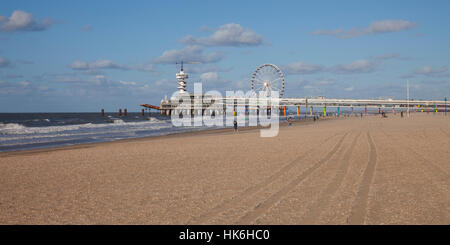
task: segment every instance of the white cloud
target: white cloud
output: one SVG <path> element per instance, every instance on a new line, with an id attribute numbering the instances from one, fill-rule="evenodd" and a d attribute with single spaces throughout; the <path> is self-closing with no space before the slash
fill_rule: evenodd
<path id="1" fill-rule="evenodd" d="M 52 77 L 50 81 L 55 83 L 59 83 L 74 84 L 83 85 L 92 84 L 99 85 L 108 81 L 106 77 L 103 75 L 98 75 L 88 78 L 82 78 L 78 76 L 75 74 L 62 74 L 60 75 L 57 74 L 53 75 L 49 75 Z"/>
<path id="2" fill-rule="evenodd" d="M 9 66 L 10 65 L 10 61 L 8 59 L 0 57 L 0 68 Z"/>
<path id="3" fill-rule="evenodd" d="M 95 78 L 100 81 L 105 81 L 106 79 L 107 78 L 103 75 L 96 75 Z"/>
<path id="4" fill-rule="evenodd" d="M 186 65 L 185 63 L 184 70 L 188 73 L 199 74 L 209 72 L 228 72 L 232 70 L 233 68 L 234 67 L 220 68 L 215 65 L 208 65 L 208 66 L 200 64 L 201 65 L 194 64 L 196 65 Z"/>
<path id="5" fill-rule="evenodd" d="M 119 81 L 120 84 L 125 85 L 136 85 L 136 82 L 130 81 Z"/>
<path id="6" fill-rule="evenodd" d="M 384 21 L 380 21 L 372 22 L 369 27 L 364 31 L 370 34 L 381 33 L 392 32 L 396 32 L 410 29 L 416 26 L 416 24 L 412 22 L 403 20 L 382 20 Z"/>
<path id="7" fill-rule="evenodd" d="M 124 65 L 118 64 L 110 60 L 100 60 L 102 59 L 98 60 L 98 61 L 90 63 L 89 66 L 92 69 L 120 69 L 127 70 L 128 68 Z"/>
<path id="8" fill-rule="evenodd" d="M 368 73 L 374 71 L 374 70 L 378 64 L 379 63 L 367 60 L 364 60 L 360 59 L 362 60 L 357 60 L 349 64 L 342 64 L 336 65 L 330 68 L 329 71 L 333 73 L 340 74 L 364 73 Z"/>
<path id="9" fill-rule="evenodd" d="M 252 30 L 245 28 L 238 24 L 234 23 L 230 23 L 222 26 L 209 37 L 197 38 L 190 35 L 184 37 L 180 42 L 191 45 L 219 46 L 256 46 L 262 44 L 263 38 L 258 34 Z"/>
<path id="10" fill-rule="evenodd" d="M 87 62 L 81 61 L 74 61 L 73 63 L 69 65 L 70 68 L 78 70 L 85 70 L 89 69 L 89 66 Z"/>
<path id="11" fill-rule="evenodd" d="M 12 16 L 8 18 L 4 16 L 0 16 L 0 31 L 8 32 L 21 31 L 42 31 L 47 29 L 55 22 L 47 17 L 41 21 L 37 20 L 33 20 L 32 14 L 26 12 L 21 10 L 16 10 L 10 15 Z"/>
<path id="12" fill-rule="evenodd" d="M 343 89 L 346 91 L 350 91 L 349 92 L 354 90 L 354 86 L 351 86 Z"/>
<path id="13" fill-rule="evenodd" d="M 146 72 L 150 72 L 157 73 L 158 71 L 155 66 L 154 64 L 141 64 L 136 66 L 133 68 L 139 71 Z"/>
<path id="14" fill-rule="evenodd" d="M 446 72 L 447 70 L 448 72 L 448 68 L 447 66 L 443 66 L 439 68 L 434 69 L 432 66 L 425 66 L 420 68 L 419 68 L 413 71 L 414 74 L 425 75 L 434 75 Z"/>
<path id="15" fill-rule="evenodd" d="M 417 76 L 417 75 L 429 77 L 449 77 L 450 75 L 447 71 L 448 71 L 448 67 L 446 66 L 442 66 L 439 68 L 434 68 L 431 66 L 424 66 L 419 68 L 418 68 L 409 73 L 400 76 L 400 78 L 411 78 Z"/>
<path id="16" fill-rule="evenodd" d="M 84 80 L 76 76 L 66 75 L 55 75 L 51 80 L 51 82 L 60 83 L 82 83 L 83 81 Z"/>
<path id="17" fill-rule="evenodd" d="M 282 68 L 283 72 L 285 72 L 287 74 L 311 74 L 323 71 L 325 68 L 324 66 L 320 65 L 312 64 L 308 64 L 304 62 L 296 62 L 283 66 Z"/>
<path id="18" fill-rule="evenodd" d="M 331 78 L 319 78 L 318 80 L 314 81 L 315 86 L 316 85 L 327 86 L 335 84 L 335 79 Z"/>
<path id="19" fill-rule="evenodd" d="M 360 59 L 353 62 L 349 64 L 340 64 L 329 67 L 326 67 L 322 65 L 316 64 L 308 64 L 305 62 L 297 62 L 289 64 L 282 66 L 282 71 L 289 75 L 290 74 L 294 75 L 295 74 L 313 74 L 323 72 L 329 72 L 337 74 L 342 74 L 365 73 L 369 73 L 375 70 L 375 68 L 381 63 L 378 61 Z M 329 84 L 334 81 L 329 79 L 323 79 L 320 81 L 324 84 L 327 83 Z M 317 84 L 319 81 L 316 81 Z"/>
<path id="20" fill-rule="evenodd" d="M 26 81 L 21 81 L 17 83 L 24 87 L 26 87 L 30 85 L 30 82 Z"/>
<path id="21" fill-rule="evenodd" d="M 356 37 L 364 35 L 384 33 L 393 32 L 397 32 L 414 28 L 417 24 L 413 22 L 402 20 L 384 20 L 380 21 L 376 21 L 371 23 L 368 27 L 360 29 L 355 28 L 348 30 L 339 29 L 333 30 L 317 30 L 309 34 L 316 35 L 327 35 L 334 36 L 340 38 L 349 38 Z"/>
<path id="22" fill-rule="evenodd" d="M 213 82 L 218 80 L 219 78 L 218 74 L 215 72 L 205 72 L 207 73 L 202 73 L 200 76 L 200 80 L 203 81 L 208 81 L 206 82 L 210 81 Z"/>
<path id="23" fill-rule="evenodd" d="M 104 60 L 100 59 L 94 62 L 76 61 L 74 61 L 71 65 L 70 63 L 69 67 L 75 70 L 87 70 L 106 69 L 116 69 L 127 70 L 130 68 L 126 66 L 121 64 L 118 64 L 110 60 Z"/>
<path id="24" fill-rule="evenodd" d="M 190 62 L 209 63 L 213 63 L 218 61 L 223 58 L 223 54 L 218 52 L 209 53 L 205 53 L 203 47 L 196 45 L 192 46 L 188 46 L 179 50 L 170 50 L 164 51 L 162 55 L 154 60 L 155 63 L 159 63 L 174 64 L 181 61 Z"/>

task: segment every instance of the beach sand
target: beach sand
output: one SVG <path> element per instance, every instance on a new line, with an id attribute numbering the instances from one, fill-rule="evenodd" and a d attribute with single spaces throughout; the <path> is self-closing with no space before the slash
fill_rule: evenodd
<path id="1" fill-rule="evenodd" d="M 450 118 L 439 114 L 413 113 L 410 118 L 401 118 L 399 114 L 382 118 L 378 116 L 342 118 L 315 122 L 297 122 L 290 126 L 281 127 L 278 137 L 261 139 L 259 129 L 241 130 L 237 133 L 229 129 L 141 139 L 40 150 L 0 153 L 0 224 L 446 224 L 450 224 Z"/>

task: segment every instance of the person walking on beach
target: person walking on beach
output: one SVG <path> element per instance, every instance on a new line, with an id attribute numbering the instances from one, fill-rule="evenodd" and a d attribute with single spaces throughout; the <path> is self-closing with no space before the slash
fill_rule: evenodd
<path id="1" fill-rule="evenodd" d="M 238 127 L 236 119 L 233 124 L 234 124 L 234 131 L 237 132 L 238 131 Z"/>

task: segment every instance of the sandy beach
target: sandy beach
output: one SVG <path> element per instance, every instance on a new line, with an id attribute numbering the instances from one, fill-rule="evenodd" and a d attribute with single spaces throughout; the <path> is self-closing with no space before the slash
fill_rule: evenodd
<path id="1" fill-rule="evenodd" d="M 242 130 L 236 133 L 228 129 L 168 136 L 40 150 L 0 153 L 0 224 L 446 224 L 450 224 L 450 117 L 441 114 L 413 113 L 410 118 L 389 114 L 387 119 L 379 116 L 341 118 L 314 122 L 299 122 L 281 127 L 278 137 L 260 138 L 258 129 Z"/>

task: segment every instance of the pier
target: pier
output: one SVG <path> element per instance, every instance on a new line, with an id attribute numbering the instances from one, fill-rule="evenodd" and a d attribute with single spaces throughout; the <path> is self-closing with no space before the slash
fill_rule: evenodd
<path id="1" fill-rule="evenodd" d="M 229 110 L 235 115 L 239 112 L 249 115 L 249 111 L 255 110 L 258 115 L 261 108 L 257 104 L 263 100 L 268 100 L 267 107 L 270 111 L 270 103 L 276 102 L 279 107 L 280 111 L 284 113 L 291 108 L 299 115 L 302 107 L 306 115 L 309 110 L 311 116 L 315 108 L 322 110 L 325 116 L 328 108 L 336 109 L 337 115 L 341 114 L 341 108 L 351 108 L 352 113 L 355 108 L 364 108 L 364 112 L 367 113 L 367 108 L 378 109 L 380 114 L 382 110 L 412 112 L 412 111 L 431 112 L 447 112 L 447 100 L 409 100 L 381 99 L 338 99 L 321 97 L 305 98 L 271 98 L 273 91 L 278 91 L 281 97 L 284 93 L 284 77 L 280 69 L 274 65 L 270 64 L 264 64 L 257 68 L 252 75 L 251 86 L 253 92 L 260 94 L 264 94 L 266 98 L 259 98 L 240 96 L 225 97 L 200 94 L 193 94 L 186 91 L 186 81 L 188 74 L 184 72 L 182 63 L 180 72 L 176 74 L 179 95 L 183 98 L 184 102 L 180 102 L 180 98 L 162 99 L 160 106 L 156 106 L 147 104 L 141 104 L 144 108 L 159 110 L 161 114 L 169 116 L 173 114 L 194 115 L 207 115 L 224 114 Z M 264 78 L 264 71 L 269 69 L 274 71 L 270 74 L 275 74 L 279 76 L 268 79 Z"/>

